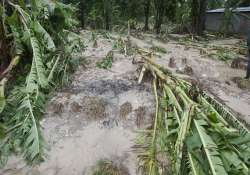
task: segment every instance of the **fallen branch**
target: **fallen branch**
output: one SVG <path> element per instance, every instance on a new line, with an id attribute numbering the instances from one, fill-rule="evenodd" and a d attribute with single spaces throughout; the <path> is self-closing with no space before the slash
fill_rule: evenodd
<path id="1" fill-rule="evenodd" d="M 12 71 L 14 67 L 16 67 L 19 62 L 20 58 L 19 54 L 18 56 L 15 56 L 11 61 L 8 67 L 4 70 L 0 76 L 1 81 L 4 77 L 5 77 Z"/>
<path id="2" fill-rule="evenodd" d="M 194 85 L 173 75 L 169 70 L 155 63 L 152 58 L 143 56 L 144 64 L 140 75 L 139 82 L 141 82 L 146 71 L 150 72 L 154 78 L 153 83 L 153 88 L 157 105 L 156 112 L 154 120 L 154 129 L 145 131 L 144 140 L 146 142 L 140 143 L 138 147 L 145 151 L 154 150 L 154 154 L 148 154 L 143 156 L 139 156 L 139 159 L 144 159 L 142 167 L 144 167 L 144 172 L 150 172 L 147 174 L 166 174 L 167 164 L 163 164 L 157 157 L 170 155 L 172 174 L 177 174 L 218 175 L 237 174 L 248 175 L 250 163 L 250 131 L 224 106 Z M 148 142 L 146 138 L 154 136 L 154 144 Z M 153 173 L 149 168 L 148 163 L 153 164 L 155 168 Z M 159 107 L 157 104 L 159 100 Z"/>

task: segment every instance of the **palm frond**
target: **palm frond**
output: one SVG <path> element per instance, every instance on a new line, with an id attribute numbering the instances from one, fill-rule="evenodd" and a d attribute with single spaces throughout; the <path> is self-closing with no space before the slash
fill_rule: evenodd
<path id="1" fill-rule="evenodd" d="M 160 153 L 159 148 L 163 148 L 169 152 L 173 173 L 178 174 L 191 174 L 195 175 L 212 174 L 212 175 L 241 174 L 247 175 L 249 171 L 249 163 L 247 160 L 250 155 L 250 137 L 248 129 L 238 121 L 234 124 L 231 123 L 237 118 L 229 116 L 232 115 L 219 103 L 207 96 L 196 87 L 185 81 L 176 77 L 160 66 L 153 62 L 153 59 L 143 57 L 147 65 L 146 70 L 150 71 L 154 77 L 158 79 L 158 89 L 154 88 L 157 87 L 154 82 L 153 89 L 153 93 L 157 92 L 162 95 L 161 100 L 161 106 L 160 110 L 157 108 L 155 117 L 157 117 L 158 123 L 154 125 L 155 130 L 157 134 L 155 139 L 157 144 L 156 148 L 158 155 Z M 162 144 L 162 138 L 165 138 L 167 144 Z M 155 163 L 158 164 L 157 159 Z"/>
<path id="2" fill-rule="evenodd" d="M 5 1 L 4 6 L 0 5 L 0 11 L 3 18 L 0 18 L 1 22 L 4 26 L 4 38 L 6 38 L 10 47 L 10 51 L 9 55 L 13 58 L 11 63 L 6 70 L 12 70 L 17 63 L 18 74 L 14 76 L 17 80 L 12 83 L 8 84 L 9 89 L 7 94 L 4 98 L 4 84 L 1 76 L 2 82 L 0 89 L 0 136 L 3 132 L 3 139 L 0 137 L 0 163 L 6 163 L 8 155 L 14 150 L 23 155 L 29 163 L 35 163 L 44 158 L 44 143 L 40 128 L 40 119 L 43 114 L 45 99 L 51 90 L 70 77 L 67 75 L 72 72 L 77 65 L 76 60 L 78 59 L 73 59 L 73 54 L 77 51 L 83 49 L 82 39 L 76 34 L 69 30 L 77 23 L 73 16 L 75 9 L 70 5 L 66 5 L 57 1 L 31 0 L 33 1 Z M 54 86 L 48 86 L 53 83 Z"/>
<path id="3" fill-rule="evenodd" d="M 48 49 L 52 51 L 55 51 L 56 48 L 53 40 L 49 33 L 48 33 L 38 21 L 36 21 L 33 23 L 33 27 L 36 34 L 37 35 L 41 38 L 41 40 L 46 47 Z"/>
<path id="4" fill-rule="evenodd" d="M 44 65 L 42 59 L 42 57 L 38 42 L 36 38 L 35 37 L 31 37 L 30 40 L 33 53 L 33 58 L 32 63 L 31 70 L 28 76 L 27 81 L 27 90 L 30 92 L 32 92 L 38 85 L 42 87 L 43 88 L 47 87 L 48 83 L 45 74 L 45 70 Z"/>
<path id="5" fill-rule="evenodd" d="M 191 173 L 193 175 L 206 175 L 206 174 L 203 170 L 201 166 L 197 161 L 192 154 L 193 153 L 188 152 L 188 156 L 190 165 Z"/>
<path id="6" fill-rule="evenodd" d="M 223 163 L 220 157 L 220 153 L 218 152 L 218 148 L 216 144 L 214 143 L 212 139 L 206 132 L 202 125 L 203 122 L 199 120 L 194 120 L 194 124 L 199 134 L 199 136 L 203 145 L 208 161 L 210 165 L 211 170 L 213 175 L 226 175 L 228 174 L 225 169 L 223 165 Z"/>

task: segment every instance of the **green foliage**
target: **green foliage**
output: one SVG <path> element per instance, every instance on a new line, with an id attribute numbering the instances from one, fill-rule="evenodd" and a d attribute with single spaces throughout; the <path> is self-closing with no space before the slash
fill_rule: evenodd
<path id="1" fill-rule="evenodd" d="M 229 61 L 234 59 L 234 57 L 235 59 L 237 54 L 233 51 L 229 49 L 217 47 L 216 49 L 215 47 L 216 51 L 217 52 L 209 54 L 212 58 L 221 60 L 222 61 Z"/>
<path id="2" fill-rule="evenodd" d="M 248 175 L 250 171 L 249 169 L 250 143 L 250 131 L 239 121 L 222 105 L 206 94 L 201 92 L 198 88 L 191 85 L 187 82 L 172 75 L 167 72 L 162 72 L 159 65 L 156 64 L 150 59 L 144 57 L 145 63 L 144 67 L 151 71 L 154 77 L 153 84 L 153 90 L 155 95 L 156 103 L 154 123 L 153 130 L 150 129 L 146 130 L 141 138 L 151 138 L 152 142 L 143 141 L 139 144 L 139 148 L 143 148 L 139 155 L 140 160 L 143 168 L 150 172 L 150 167 L 154 169 L 153 173 L 148 174 L 165 174 L 162 165 L 166 167 L 167 164 L 164 165 L 161 159 L 156 158 L 166 156 L 166 151 L 170 155 L 170 159 L 172 170 L 172 174 L 217 175 L 226 174 L 237 174 Z M 158 100 L 160 104 L 158 107 Z"/>
<path id="3" fill-rule="evenodd" d="M 4 99 L 4 85 L 10 75 L 3 77 L 1 85 L 1 98 L 0 133 L 3 137 L 0 138 L 0 164 L 2 165 L 6 163 L 9 154 L 14 151 L 15 153 L 23 155 L 26 160 L 30 163 L 37 163 L 44 159 L 45 145 L 41 132 L 40 124 L 40 120 L 42 116 L 45 103 L 49 92 L 58 86 L 65 84 L 69 81 L 69 73 L 74 70 L 75 65 L 74 53 L 83 47 L 80 36 L 68 30 L 78 23 L 73 17 L 75 8 L 70 5 L 66 5 L 57 1 L 49 1 L 39 0 L 37 1 L 30 1 L 30 3 L 26 3 L 19 1 L 15 3 L 10 1 L 0 5 L 1 13 L 1 24 L 0 28 L 4 30 L 4 37 L 8 38 L 10 49 L 9 55 L 13 60 L 8 68 L 12 69 L 15 65 L 20 73 L 15 76 L 14 83 L 10 82 L 8 90 Z"/>
<path id="4" fill-rule="evenodd" d="M 156 46 L 152 46 L 151 49 L 152 50 L 156 52 L 163 53 L 164 54 L 168 53 L 166 49 L 164 47 Z"/>
<path id="5" fill-rule="evenodd" d="M 100 61 L 97 62 L 96 65 L 98 68 L 106 69 L 110 69 L 112 67 L 113 59 L 113 51 L 110 51 L 105 58 Z"/>
<path id="6" fill-rule="evenodd" d="M 124 167 L 116 165 L 115 164 L 114 162 L 107 160 L 101 160 L 99 161 L 98 161 L 96 166 L 93 171 L 92 175 L 127 175 L 128 173 L 126 169 Z"/>
<path id="7" fill-rule="evenodd" d="M 216 55 L 219 57 L 217 58 L 223 61 L 233 60 L 236 56 L 233 52 L 230 52 L 218 51 Z"/>
<path id="8" fill-rule="evenodd" d="M 117 50 L 116 49 L 120 51 L 122 53 L 126 52 L 125 51 L 126 44 L 124 40 L 124 38 L 123 40 L 120 36 L 120 38 L 114 41 L 113 48 L 113 49 Z"/>
<path id="9" fill-rule="evenodd" d="M 112 24 L 117 22 L 120 15 L 120 11 L 118 10 L 118 6 L 114 0 L 108 0 L 110 1 L 104 0 L 98 0 L 96 1 L 90 1 L 88 2 L 85 10 L 86 12 L 87 19 L 87 23 L 89 23 L 92 28 L 97 29 L 110 29 Z"/>

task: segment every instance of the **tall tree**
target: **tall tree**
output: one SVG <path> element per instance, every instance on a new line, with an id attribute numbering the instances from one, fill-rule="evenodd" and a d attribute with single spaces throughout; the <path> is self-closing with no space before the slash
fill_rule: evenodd
<path id="1" fill-rule="evenodd" d="M 193 33 L 197 34 L 198 35 L 202 35 L 204 30 L 205 30 L 205 24 L 206 14 L 207 4 L 207 0 L 192 0 L 191 8 L 192 18 L 192 24 L 193 30 L 192 28 Z"/>
<path id="2" fill-rule="evenodd" d="M 103 0 L 103 11 L 105 24 L 105 28 L 106 30 L 110 30 L 111 20 L 111 9 L 112 11 L 111 6 L 112 6 L 111 3 L 113 3 L 108 0 Z"/>
<path id="3" fill-rule="evenodd" d="M 149 22 L 150 8 L 151 0 L 145 0 L 144 4 L 144 8 L 145 20 L 144 30 L 146 31 L 149 30 Z"/>
<path id="4" fill-rule="evenodd" d="M 84 29 L 85 25 L 85 20 L 86 8 L 86 4 L 85 0 L 80 0 L 79 5 L 80 15 L 80 19 L 81 25 Z"/>
<path id="5" fill-rule="evenodd" d="M 165 0 L 154 0 L 155 8 L 156 12 L 155 17 L 155 25 L 154 27 L 157 34 L 159 34 L 161 30 L 161 27 L 163 20 L 165 9 Z"/>

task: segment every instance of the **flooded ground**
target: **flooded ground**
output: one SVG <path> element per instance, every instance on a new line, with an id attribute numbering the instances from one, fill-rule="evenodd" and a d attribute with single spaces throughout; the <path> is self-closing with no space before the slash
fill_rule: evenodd
<path id="1" fill-rule="evenodd" d="M 133 42 L 142 47 L 147 48 L 145 49 L 152 47 L 152 45 L 162 47 L 166 49 L 167 53 L 156 56 L 156 61 L 160 64 L 170 69 L 178 75 L 178 76 L 189 79 L 194 79 L 201 88 L 211 93 L 223 103 L 225 104 L 235 112 L 239 114 L 239 118 L 243 119 L 248 123 L 250 123 L 250 91 L 247 89 L 240 89 L 234 81 L 233 82 L 234 77 L 245 77 L 247 71 L 240 69 L 232 69 L 230 66 L 230 60 L 228 63 L 212 58 L 207 55 L 201 54 L 199 49 L 186 46 L 178 43 L 177 41 L 171 40 L 168 42 L 164 42 L 157 40 L 154 36 L 150 35 L 146 35 L 143 40 L 136 38 L 132 38 Z M 237 39 L 227 39 L 222 40 L 218 40 L 212 41 L 207 42 L 207 45 L 213 45 L 225 47 L 233 47 L 240 41 Z M 175 64 L 174 67 L 170 67 L 169 63 L 171 59 L 174 60 Z M 191 74 L 184 69 L 191 67 L 192 69 Z"/>
<path id="2" fill-rule="evenodd" d="M 79 66 L 79 69 L 74 73 L 72 84 L 56 93 L 47 105 L 45 117 L 42 121 L 43 132 L 48 145 L 48 156 L 45 162 L 33 167 L 27 166 L 24 161 L 13 156 L 4 169 L 0 170 L 0 175 L 90 175 L 94 165 L 100 160 L 106 159 L 111 160 L 127 168 L 130 175 L 137 175 L 137 162 L 136 155 L 132 149 L 137 135 L 136 130 L 150 126 L 152 119 L 152 114 L 154 110 L 154 99 L 152 95 L 151 86 L 149 82 L 138 85 L 137 81 L 138 75 L 138 65 L 132 64 L 133 56 L 126 56 L 114 51 L 114 58 L 112 68 L 107 70 L 96 68 L 96 62 L 106 56 L 113 46 L 113 41 L 99 36 L 97 41 L 98 47 L 93 49 L 93 44 L 90 40 L 91 32 L 85 31 L 82 36 L 87 41 L 89 47 L 82 53 L 82 57 L 86 58 L 89 63 L 87 66 Z M 156 60 L 159 63 L 177 73 L 178 76 L 189 79 L 195 79 L 199 86 L 213 94 L 236 112 L 246 121 L 250 124 L 250 92 L 239 88 L 231 79 L 234 77 L 242 77 L 246 74 L 244 70 L 234 69 L 224 62 L 212 59 L 207 56 L 203 56 L 198 49 L 192 48 L 187 49 L 186 47 L 173 41 L 165 42 L 160 42 L 151 35 L 145 35 L 145 39 L 139 39 L 131 36 L 131 43 L 145 49 L 149 49 L 153 46 L 160 46 L 166 49 L 168 53 L 157 53 Z M 225 42 L 216 42 L 216 44 L 225 44 Z M 170 60 L 174 61 L 173 65 L 169 64 Z"/>

